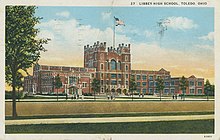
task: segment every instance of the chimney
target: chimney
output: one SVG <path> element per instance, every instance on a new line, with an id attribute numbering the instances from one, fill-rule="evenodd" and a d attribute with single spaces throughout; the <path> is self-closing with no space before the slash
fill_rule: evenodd
<path id="1" fill-rule="evenodd" d="M 99 46 L 99 41 L 97 41 L 97 45 Z"/>

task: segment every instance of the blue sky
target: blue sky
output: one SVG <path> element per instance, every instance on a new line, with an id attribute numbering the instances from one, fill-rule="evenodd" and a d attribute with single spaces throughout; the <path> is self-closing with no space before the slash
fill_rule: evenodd
<path id="1" fill-rule="evenodd" d="M 159 69 L 159 67 L 164 67 L 169 70 L 174 72 L 174 75 L 185 75 L 195 74 L 202 77 L 214 78 L 214 8 L 186 8 L 180 7 L 176 8 L 160 7 L 83 7 L 72 7 L 68 6 L 62 7 L 45 7 L 39 6 L 36 12 L 36 16 L 43 17 L 41 24 L 37 26 L 42 31 L 41 36 L 53 38 L 52 39 L 51 43 L 47 46 L 48 52 L 42 55 L 42 63 L 47 63 L 56 64 L 61 63 L 65 65 L 77 65 L 82 66 L 83 58 L 83 45 L 90 44 L 98 40 L 107 42 L 107 44 L 112 45 L 112 28 L 114 20 L 114 16 L 125 22 L 126 26 L 116 26 L 116 43 L 131 43 L 133 56 L 133 69 Z M 156 23 L 161 19 L 168 20 L 167 29 L 164 33 L 164 35 L 160 40 L 160 36 L 158 33 L 160 29 Z M 52 57 L 51 53 L 61 57 L 60 59 L 56 58 L 56 62 Z M 140 56 L 140 52 L 145 53 L 144 56 Z M 70 53 L 74 55 L 71 58 L 69 55 Z M 163 57 L 162 61 L 158 58 Z M 190 69 L 186 67 L 189 64 Z M 143 60 L 150 60 L 148 61 L 142 61 Z"/>

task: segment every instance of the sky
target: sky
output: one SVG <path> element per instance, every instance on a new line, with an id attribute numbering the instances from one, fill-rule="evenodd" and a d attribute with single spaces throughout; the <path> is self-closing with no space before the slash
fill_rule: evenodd
<path id="1" fill-rule="evenodd" d="M 107 46 L 113 46 L 113 36 L 114 16 L 125 22 L 125 26 L 118 26 L 115 28 L 116 38 L 116 44 L 122 43 L 126 44 L 131 43 L 132 69 L 153 70 L 157 70 L 163 68 L 171 72 L 171 76 L 184 76 L 188 77 L 194 75 L 197 77 L 203 77 L 210 80 L 213 84 L 214 80 L 214 8 L 203 8 L 193 7 L 189 8 L 161 7 L 76 7 L 66 6 L 62 7 L 52 6 L 39 6 L 35 15 L 42 18 L 41 23 L 35 26 L 40 29 L 39 38 L 50 38 L 51 40 L 48 45 L 44 45 L 48 52 L 42 52 L 39 64 L 71 66 L 83 66 L 83 47 L 88 44 L 93 45 L 95 41 L 107 42 Z M 165 30 L 163 36 L 158 33 L 161 29 L 158 25 L 159 21 L 164 21 L 163 25 L 168 30 Z"/>

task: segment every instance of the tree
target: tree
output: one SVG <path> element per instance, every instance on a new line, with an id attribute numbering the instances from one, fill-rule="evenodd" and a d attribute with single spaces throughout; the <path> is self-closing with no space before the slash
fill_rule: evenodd
<path id="1" fill-rule="evenodd" d="M 58 89 L 62 87 L 62 82 L 60 77 L 58 73 L 56 77 L 55 75 L 54 82 L 55 83 L 53 83 L 55 88 L 57 89 L 57 102 L 58 100 Z"/>
<path id="2" fill-rule="evenodd" d="M 92 89 L 94 93 L 94 100 L 96 100 L 96 96 L 95 96 L 97 91 L 98 93 L 100 90 L 100 81 L 95 78 L 94 78 L 92 82 Z"/>
<path id="3" fill-rule="evenodd" d="M 205 95 L 207 96 L 207 102 L 209 99 L 209 95 L 212 90 L 213 87 L 210 83 L 208 79 L 207 79 L 204 86 Z"/>
<path id="4" fill-rule="evenodd" d="M 16 83 L 16 87 L 18 91 L 18 102 L 19 100 L 22 96 L 22 93 L 20 93 L 20 89 L 23 85 L 23 81 L 22 78 L 23 80 L 23 75 L 20 73 L 17 74 Z"/>
<path id="5" fill-rule="evenodd" d="M 130 78 L 129 84 L 130 82 L 129 87 L 129 91 L 132 92 L 132 102 L 133 100 L 133 95 L 135 90 L 136 92 L 137 86 L 137 85 L 133 76 Z"/>
<path id="6" fill-rule="evenodd" d="M 6 16 L 5 29 L 5 68 L 6 82 L 9 83 L 11 82 L 12 90 L 12 96 L 13 100 L 12 105 L 12 114 L 13 118 L 16 118 L 17 114 L 16 109 L 16 83 L 17 75 L 19 71 L 22 71 L 28 74 L 27 69 L 31 67 L 39 58 L 42 51 L 46 51 L 44 47 L 41 45 L 48 43 L 49 39 L 43 39 L 37 38 L 37 34 L 39 33 L 39 29 L 35 29 L 35 25 L 38 24 L 41 18 L 37 17 L 34 16 L 36 8 L 35 6 L 6 6 L 6 13 L 5 18 Z"/>
<path id="7" fill-rule="evenodd" d="M 181 91 L 182 89 L 183 96 L 183 100 L 185 100 L 185 95 L 186 89 L 188 86 L 188 81 L 187 80 L 183 75 L 180 80 L 180 86 L 179 84 Z"/>
<path id="8" fill-rule="evenodd" d="M 165 87 L 164 84 L 164 80 L 162 78 L 158 77 L 156 80 L 156 88 L 159 92 L 160 96 L 160 102 L 161 100 L 162 91 L 163 91 Z"/>

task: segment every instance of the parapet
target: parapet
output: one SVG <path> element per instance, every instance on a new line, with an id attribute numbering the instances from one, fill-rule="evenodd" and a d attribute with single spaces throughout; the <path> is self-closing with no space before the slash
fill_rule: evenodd
<path id="1" fill-rule="evenodd" d="M 130 53 L 130 44 L 125 44 L 123 43 L 118 45 L 118 47 L 112 47 L 112 46 L 110 47 L 106 47 L 106 42 L 101 42 L 101 44 L 98 40 L 97 42 L 93 42 L 95 43 L 91 46 L 88 45 L 84 46 L 84 51 L 88 51 L 92 52 L 101 51 L 114 52 L 119 54 L 124 53 Z M 107 50 L 105 49 L 107 48 Z"/>

